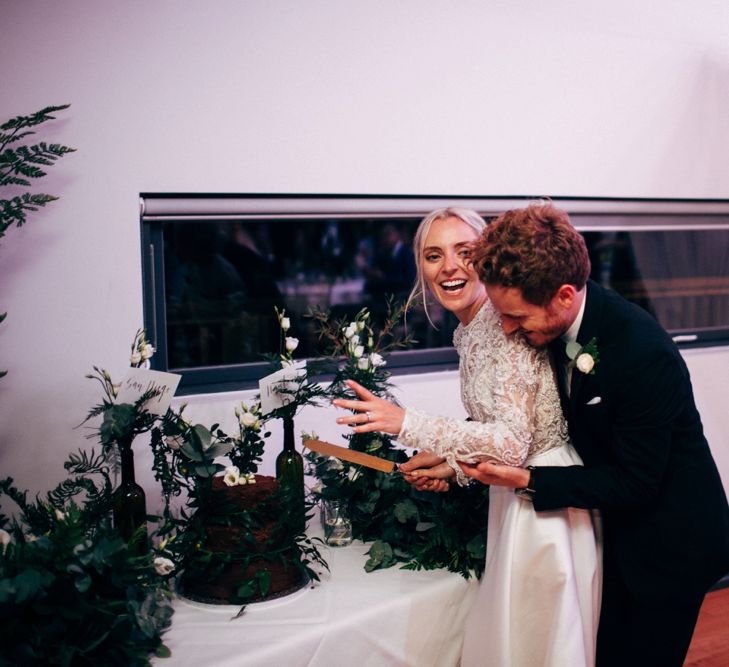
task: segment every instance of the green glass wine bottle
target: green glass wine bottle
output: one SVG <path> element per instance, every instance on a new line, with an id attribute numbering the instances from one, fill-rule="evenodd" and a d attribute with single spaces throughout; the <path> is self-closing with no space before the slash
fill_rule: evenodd
<path id="1" fill-rule="evenodd" d="M 146 518 L 146 500 L 144 490 L 135 482 L 133 453 L 130 442 L 120 442 L 119 447 L 121 458 L 121 483 L 114 493 L 113 502 L 113 516 L 114 526 L 121 538 L 128 542 L 132 541 L 129 546 L 132 550 L 139 554 L 145 553 L 147 549 Z M 137 530 L 143 526 L 145 530 Z"/>
<path id="2" fill-rule="evenodd" d="M 284 443 L 283 449 L 276 459 L 276 476 L 290 505 L 289 510 L 298 527 L 303 531 L 305 526 L 303 456 L 295 449 L 294 440 L 294 419 L 286 417 L 283 421 Z"/>

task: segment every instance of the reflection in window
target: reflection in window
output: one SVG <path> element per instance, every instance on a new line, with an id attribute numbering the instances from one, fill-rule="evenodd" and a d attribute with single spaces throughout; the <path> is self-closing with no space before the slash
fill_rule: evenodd
<path id="1" fill-rule="evenodd" d="M 729 233 L 725 230 L 697 230 L 584 232 L 592 262 L 592 279 L 617 291 L 655 316 L 665 329 L 671 332 L 692 331 L 729 327 Z"/>
<path id="2" fill-rule="evenodd" d="M 285 308 L 292 322 L 292 334 L 300 339 L 297 358 L 324 355 L 324 343 L 319 340 L 313 321 L 304 316 L 311 307 L 329 310 L 333 318 L 352 318 L 364 306 L 370 310 L 374 327 L 379 328 L 385 321 L 388 299 L 404 304 L 415 281 L 415 264 L 411 242 L 420 219 L 384 221 L 331 219 L 301 222 L 284 220 L 265 225 L 260 222 L 189 222 L 164 225 L 164 249 L 167 346 L 169 369 L 260 362 L 265 354 L 278 352 L 279 330 L 274 307 Z M 406 330 L 416 338 L 415 349 L 450 347 L 456 319 L 435 303 L 428 306 L 437 330 L 429 325 L 420 304 L 408 313 Z M 403 324 L 397 334 L 405 335 Z"/>

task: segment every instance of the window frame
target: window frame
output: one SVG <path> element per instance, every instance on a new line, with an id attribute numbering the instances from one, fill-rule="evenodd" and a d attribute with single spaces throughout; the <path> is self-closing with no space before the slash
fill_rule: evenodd
<path id="1" fill-rule="evenodd" d="M 157 352 L 152 360 L 154 369 L 168 371 L 167 352 L 164 272 L 163 223 L 176 221 L 291 220 L 321 219 L 325 217 L 381 219 L 420 218 L 436 208 L 455 205 L 473 208 L 489 219 L 510 208 L 524 207 L 536 198 L 525 196 L 473 196 L 290 194 L 220 194 L 140 193 L 140 222 L 144 326 Z M 729 229 L 729 200 L 551 197 L 552 203 L 568 212 L 575 227 L 581 232 Z M 257 387 L 258 379 L 267 373 L 269 367 L 266 361 L 172 370 L 183 375 L 178 394 L 182 395 L 251 389 Z M 453 347 L 393 352 L 387 365 L 393 375 L 422 373 L 456 369 L 459 361 Z M 672 334 L 679 348 L 729 345 L 729 326 L 702 331 L 674 330 Z"/>

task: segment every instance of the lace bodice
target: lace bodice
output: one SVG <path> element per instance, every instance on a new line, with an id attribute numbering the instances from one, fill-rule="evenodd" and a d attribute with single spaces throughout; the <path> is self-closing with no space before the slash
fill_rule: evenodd
<path id="1" fill-rule="evenodd" d="M 459 364 L 462 402 L 472 421 L 429 415 L 415 409 L 407 409 L 398 441 L 405 446 L 428 450 L 445 457 L 458 474 L 460 483 L 465 480 L 456 460 L 472 463 L 489 459 L 509 465 L 522 466 L 530 455 L 567 443 L 568 434 L 553 373 L 546 350 L 537 350 L 518 337 L 507 338 L 502 329 L 498 314 L 488 300 L 468 325 L 459 325 L 454 334 L 454 344 L 460 358 Z"/>

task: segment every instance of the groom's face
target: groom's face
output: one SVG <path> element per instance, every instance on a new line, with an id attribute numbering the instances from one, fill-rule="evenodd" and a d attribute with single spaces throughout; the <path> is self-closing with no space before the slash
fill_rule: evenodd
<path id="1" fill-rule="evenodd" d="M 545 306 L 538 306 L 525 301 L 519 288 L 505 287 L 498 285 L 487 285 L 486 289 L 490 300 L 501 317 L 502 327 L 506 335 L 521 334 L 532 347 L 541 348 L 564 333 L 569 327 L 569 310 L 565 308 L 563 303 L 556 297 Z"/>

